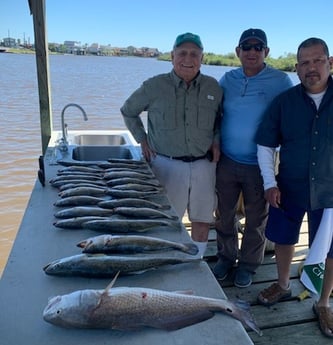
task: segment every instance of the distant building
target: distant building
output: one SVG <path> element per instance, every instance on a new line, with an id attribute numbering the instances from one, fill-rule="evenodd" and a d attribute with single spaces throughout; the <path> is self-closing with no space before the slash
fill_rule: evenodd
<path id="1" fill-rule="evenodd" d="M 3 46 L 12 48 L 17 47 L 17 44 L 16 39 L 8 37 L 6 38 L 4 38 L 3 41 Z"/>
<path id="2" fill-rule="evenodd" d="M 99 55 L 100 53 L 100 47 L 98 43 L 94 43 L 92 44 L 86 48 L 87 53 L 90 54 Z"/>
<path id="3" fill-rule="evenodd" d="M 86 44 L 82 45 L 81 42 L 75 41 L 66 40 L 63 44 L 49 42 L 48 47 L 50 52 L 55 52 L 64 54 L 83 55 L 89 54 L 92 55 L 115 56 L 127 56 L 150 57 L 157 57 L 161 54 L 156 48 L 149 48 L 147 47 L 137 48 L 133 46 L 125 47 L 112 47 L 110 44 L 106 45 L 99 45 L 98 43 L 94 43 L 90 45 Z M 22 45 L 21 40 L 8 37 L 0 41 L 0 46 L 8 48 L 18 48 L 22 47 L 27 48 L 33 48 L 29 41 L 27 44 L 25 37 Z"/>
<path id="4" fill-rule="evenodd" d="M 66 48 L 66 53 L 70 54 L 83 55 L 84 55 L 85 51 L 84 50 L 81 46 L 81 42 L 73 41 L 64 41 L 64 45 Z"/>
<path id="5" fill-rule="evenodd" d="M 135 48 L 132 53 L 132 55 L 136 56 L 147 57 L 158 57 L 160 53 L 159 53 L 158 49 L 154 48 L 151 48 L 144 47 L 140 48 Z"/>
<path id="6" fill-rule="evenodd" d="M 128 54 L 128 49 L 124 48 L 114 47 L 113 50 L 113 54 L 116 56 L 127 56 Z"/>
<path id="7" fill-rule="evenodd" d="M 101 45 L 100 48 L 100 55 L 112 56 L 115 55 L 114 49 L 110 44 L 108 45 Z"/>

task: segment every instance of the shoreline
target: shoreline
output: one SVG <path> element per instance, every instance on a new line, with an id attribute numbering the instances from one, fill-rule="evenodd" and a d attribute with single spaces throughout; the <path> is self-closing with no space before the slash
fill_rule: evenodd
<path id="1" fill-rule="evenodd" d="M 204 53 L 204 56 L 202 64 L 205 65 L 217 66 L 226 67 L 241 67 L 241 63 L 234 53 L 230 53 L 225 55 L 210 53 Z M 271 57 L 266 57 L 265 61 L 267 65 L 285 72 L 295 72 L 296 55 L 289 53 L 284 57 L 280 57 L 276 59 Z M 99 54 L 101 55 L 93 54 L 67 54 L 49 51 L 49 55 L 61 55 L 86 56 L 93 56 L 100 57 L 98 56 L 119 57 L 127 57 L 144 58 L 155 59 L 159 61 L 164 61 L 171 62 L 171 53 L 163 53 L 158 56 L 151 57 L 147 56 L 129 55 L 119 55 Z M 23 48 L 17 48 L 0 47 L 0 53 L 7 54 L 35 54 L 35 50 L 31 49 Z M 7 49 L 5 51 L 1 51 L 1 48 Z"/>

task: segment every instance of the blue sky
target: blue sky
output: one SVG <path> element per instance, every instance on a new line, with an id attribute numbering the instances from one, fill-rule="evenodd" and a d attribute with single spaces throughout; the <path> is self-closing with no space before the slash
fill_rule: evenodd
<path id="1" fill-rule="evenodd" d="M 158 48 L 162 52 L 170 51 L 177 34 L 189 31 L 200 35 L 206 52 L 212 52 L 218 54 L 225 54 L 233 52 L 242 31 L 251 27 L 261 28 L 267 33 L 271 56 L 276 58 L 290 52 L 294 54 L 300 42 L 309 37 L 314 36 L 324 39 L 333 53 L 333 1 L 329 0 L 303 1 L 299 0 L 254 0 L 250 1 L 242 0 L 191 0 L 71 0 L 46 0 L 46 9 L 48 41 L 62 43 L 66 40 L 78 41 L 83 44 L 88 43 L 110 44 L 112 46 L 125 47 L 129 46 Z M 0 0 L 0 39 L 10 36 L 16 38 L 25 39 L 34 42 L 32 17 L 29 11 L 28 0 Z"/>

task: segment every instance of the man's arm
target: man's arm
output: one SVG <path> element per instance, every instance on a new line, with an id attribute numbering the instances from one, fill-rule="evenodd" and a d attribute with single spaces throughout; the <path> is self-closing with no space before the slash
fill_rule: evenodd
<path id="1" fill-rule="evenodd" d="M 258 161 L 262 176 L 264 181 L 265 197 L 268 202 L 274 207 L 279 207 L 280 201 L 280 192 L 277 186 L 277 182 L 275 176 L 275 168 L 276 148 L 273 148 L 260 145 L 257 145 L 257 153 Z"/>

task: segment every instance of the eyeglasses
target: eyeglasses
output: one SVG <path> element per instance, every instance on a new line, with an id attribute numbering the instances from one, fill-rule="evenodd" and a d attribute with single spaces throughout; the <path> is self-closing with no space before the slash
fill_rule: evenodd
<path id="1" fill-rule="evenodd" d="M 244 44 L 240 45 L 240 48 L 244 51 L 250 51 L 253 47 L 255 51 L 260 52 L 264 49 L 267 48 L 262 44 Z"/>

